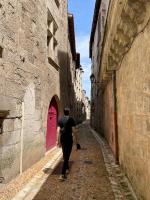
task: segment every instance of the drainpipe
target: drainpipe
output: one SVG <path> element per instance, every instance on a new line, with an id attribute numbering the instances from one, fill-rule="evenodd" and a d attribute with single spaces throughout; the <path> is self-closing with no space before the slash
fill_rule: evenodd
<path id="1" fill-rule="evenodd" d="M 116 163 L 119 164 L 119 150 L 118 135 L 118 117 L 117 102 L 117 93 L 116 78 L 116 71 L 114 71 L 113 74 L 113 88 L 114 104 L 114 117 L 115 133 L 115 148 L 116 156 L 115 154 Z"/>
<path id="2" fill-rule="evenodd" d="M 24 123 L 24 102 L 22 102 L 22 124 L 21 133 L 20 142 L 21 148 L 20 152 L 21 150 L 20 159 L 20 174 L 22 174 L 23 168 L 23 137 Z"/>

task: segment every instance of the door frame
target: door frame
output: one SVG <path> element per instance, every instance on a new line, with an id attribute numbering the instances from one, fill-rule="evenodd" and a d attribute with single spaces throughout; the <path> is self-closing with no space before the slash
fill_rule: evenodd
<path id="1" fill-rule="evenodd" d="M 49 115 L 48 114 L 50 107 L 53 101 L 57 102 L 56 103 L 57 118 L 58 120 L 58 118 L 60 111 L 60 101 L 57 95 L 54 95 L 51 99 L 49 104 L 47 112 L 47 116 L 46 121 L 47 119 L 46 128 L 45 143 L 45 151 L 46 153 L 52 149 L 54 148 L 49 148 L 51 149 L 47 150 L 47 133 L 48 126 L 47 122 L 48 124 L 48 119 Z M 57 121 L 56 122 L 56 129 L 57 127 Z M 57 135 L 57 132 L 56 133 Z"/>

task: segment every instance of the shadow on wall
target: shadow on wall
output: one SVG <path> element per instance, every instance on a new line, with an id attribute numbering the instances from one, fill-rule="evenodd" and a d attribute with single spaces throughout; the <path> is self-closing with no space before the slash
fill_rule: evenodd
<path id="1" fill-rule="evenodd" d="M 64 108 L 62 107 L 66 107 L 68 106 L 69 108 L 69 100 L 71 96 L 71 93 L 69 96 L 70 89 L 69 85 L 69 81 L 70 77 L 71 77 L 69 72 L 70 60 L 68 54 L 64 52 L 60 51 L 58 51 L 58 63 L 60 67 L 59 76 L 60 74 L 60 101 L 62 106 L 60 107 Z"/>
<path id="2" fill-rule="evenodd" d="M 72 80 L 72 74 L 71 70 L 73 66 L 71 66 L 70 58 L 68 54 L 68 53 L 62 51 L 58 51 L 58 63 L 60 67 L 60 74 L 59 72 L 60 78 L 60 94 L 61 108 L 68 107 L 70 108 L 71 115 L 74 117 L 77 123 L 80 123 L 86 119 L 85 107 L 84 109 L 83 107 L 84 105 L 82 101 L 78 101 L 76 97 L 74 85 L 75 79 L 75 77 L 74 76 Z M 63 112 L 62 110 L 61 113 Z"/>

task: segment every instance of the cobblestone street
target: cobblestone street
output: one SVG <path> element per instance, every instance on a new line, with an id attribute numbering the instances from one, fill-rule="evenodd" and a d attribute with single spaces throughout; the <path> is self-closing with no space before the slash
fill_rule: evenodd
<path id="1" fill-rule="evenodd" d="M 133 200 L 137 198 L 135 198 L 126 178 L 120 169 L 118 165 L 116 165 L 108 145 L 103 139 L 98 136 L 96 132 L 92 130 L 87 122 L 78 126 L 79 134 L 79 138 L 82 149 L 77 151 L 74 146 L 71 156 L 70 163 L 70 173 L 65 181 L 61 181 L 58 179 L 61 171 L 62 161 L 58 162 L 61 158 L 58 149 L 55 154 L 58 154 L 54 160 L 54 171 L 52 166 L 45 165 L 45 167 L 37 173 L 35 177 L 28 181 L 27 187 L 22 186 L 23 189 L 12 199 L 14 200 L 32 200 L 30 199 L 39 200 L 90 200 L 94 199 L 101 200 L 105 199 L 106 200 Z M 7 197 L 3 195 L 3 199 L 11 199 Z M 19 180 L 15 182 L 15 186 L 17 189 L 17 183 Z M 24 178 L 26 179 L 26 174 Z M 47 178 L 42 178 L 44 176 Z M 43 173 L 44 175 L 40 175 Z M 6 189 L 9 190 L 9 188 Z"/>
<path id="2" fill-rule="evenodd" d="M 127 200 L 150 200 L 150 63 L 150 0 L 91 0 L 87 1 L 59 0 L 0 0 L 0 16 L 1 20 L 0 27 L 0 200 Z"/>
<path id="3" fill-rule="evenodd" d="M 104 163 L 102 154 L 100 148 L 100 146 L 96 140 L 91 133 L 90 129 L 85 127 L 88 125 L 84 125 L 80 127 L 79 132 L 80 138 L 80 142 L 82 146 L 82 150 L 78 151 L 74 149 L 73 150 L 70 163 L 71 165 L 71 171 L 66 181 L 61 182 L 57 179 L 61 170 L 61 162 L 54 171 L 51 176 L 49 176 L 47 180 L 44 184 L 39 192 L 35 197 L 34 200 L 46 200 L 50 199 L 55 200 L 61 199 L 59 200 L 75 200 L 79 199 L 83 200 L 100 199 L 106 199 L 113 200 L 114 198 L 113 192 L 109 181 L 107 172 Z"/>

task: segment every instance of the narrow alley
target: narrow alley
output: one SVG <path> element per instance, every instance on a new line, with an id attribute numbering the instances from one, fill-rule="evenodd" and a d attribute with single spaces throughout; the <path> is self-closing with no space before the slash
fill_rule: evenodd
<path id="1" fill-rule="evenodd" d="M 67 0 L 0 0 L 0 126 L 0 200 L 114 200 L 150 200 L 150 0 L 91 0 L 87 1 Z M 70 160 L 70 170 L 66 180 L 66 172 L 69 168 Z M 76 132 L 77 126 L 79 137 L 79 142 Z M 72 150 L 73 138 L 74 136 L 74 145 Z M 69 161 L 70 152 L 71 158 Z"/>
<path id="2" fill-rule="evenodd" d="M 76 150 L 74 145 L 70 161 L 70 173 L 65 181 L 60 181 L 58 178 L 60 174 L 62 162 L 61 161 L 55 166 L 53 171 L 52 169 L 47 167 L 43 170 L 43 174 L 45 173 L 48 175 L 44 182 L 38 190 L 37 189 L 40 182 L 40 177 L 38 180 L 34 181 L 29 180 L 29 182 L 25 188 L 22 188 L 20 192 L 12 199 L 15 200 L 22 200 L 20 199 L 29 200 L 79 200 L 90 200 L 94 199 L 101 200 L 112 200 L 117 199 L 130 200 L 135 199 L 130 190 L 128 183 L 126 179 L 120 170 L 118 165 L 116 165 L 110 150 L 108 146 L 103 139 L 99 137 L 97 133 L 91 129 L 89 123 L 85 122 L 78 126 L 80 142 L 82 146 L 81 150 Z M 1 200 L 3 199 L 7 200 L 6 195 L 2 195 L 5 197 L 0 198 Z M 36 174 L 37 177 L 41 170 Z M 7 191 L 9 190 L 7 187 Z M 29 183 L 32 182 L 32 184 Z"/>

